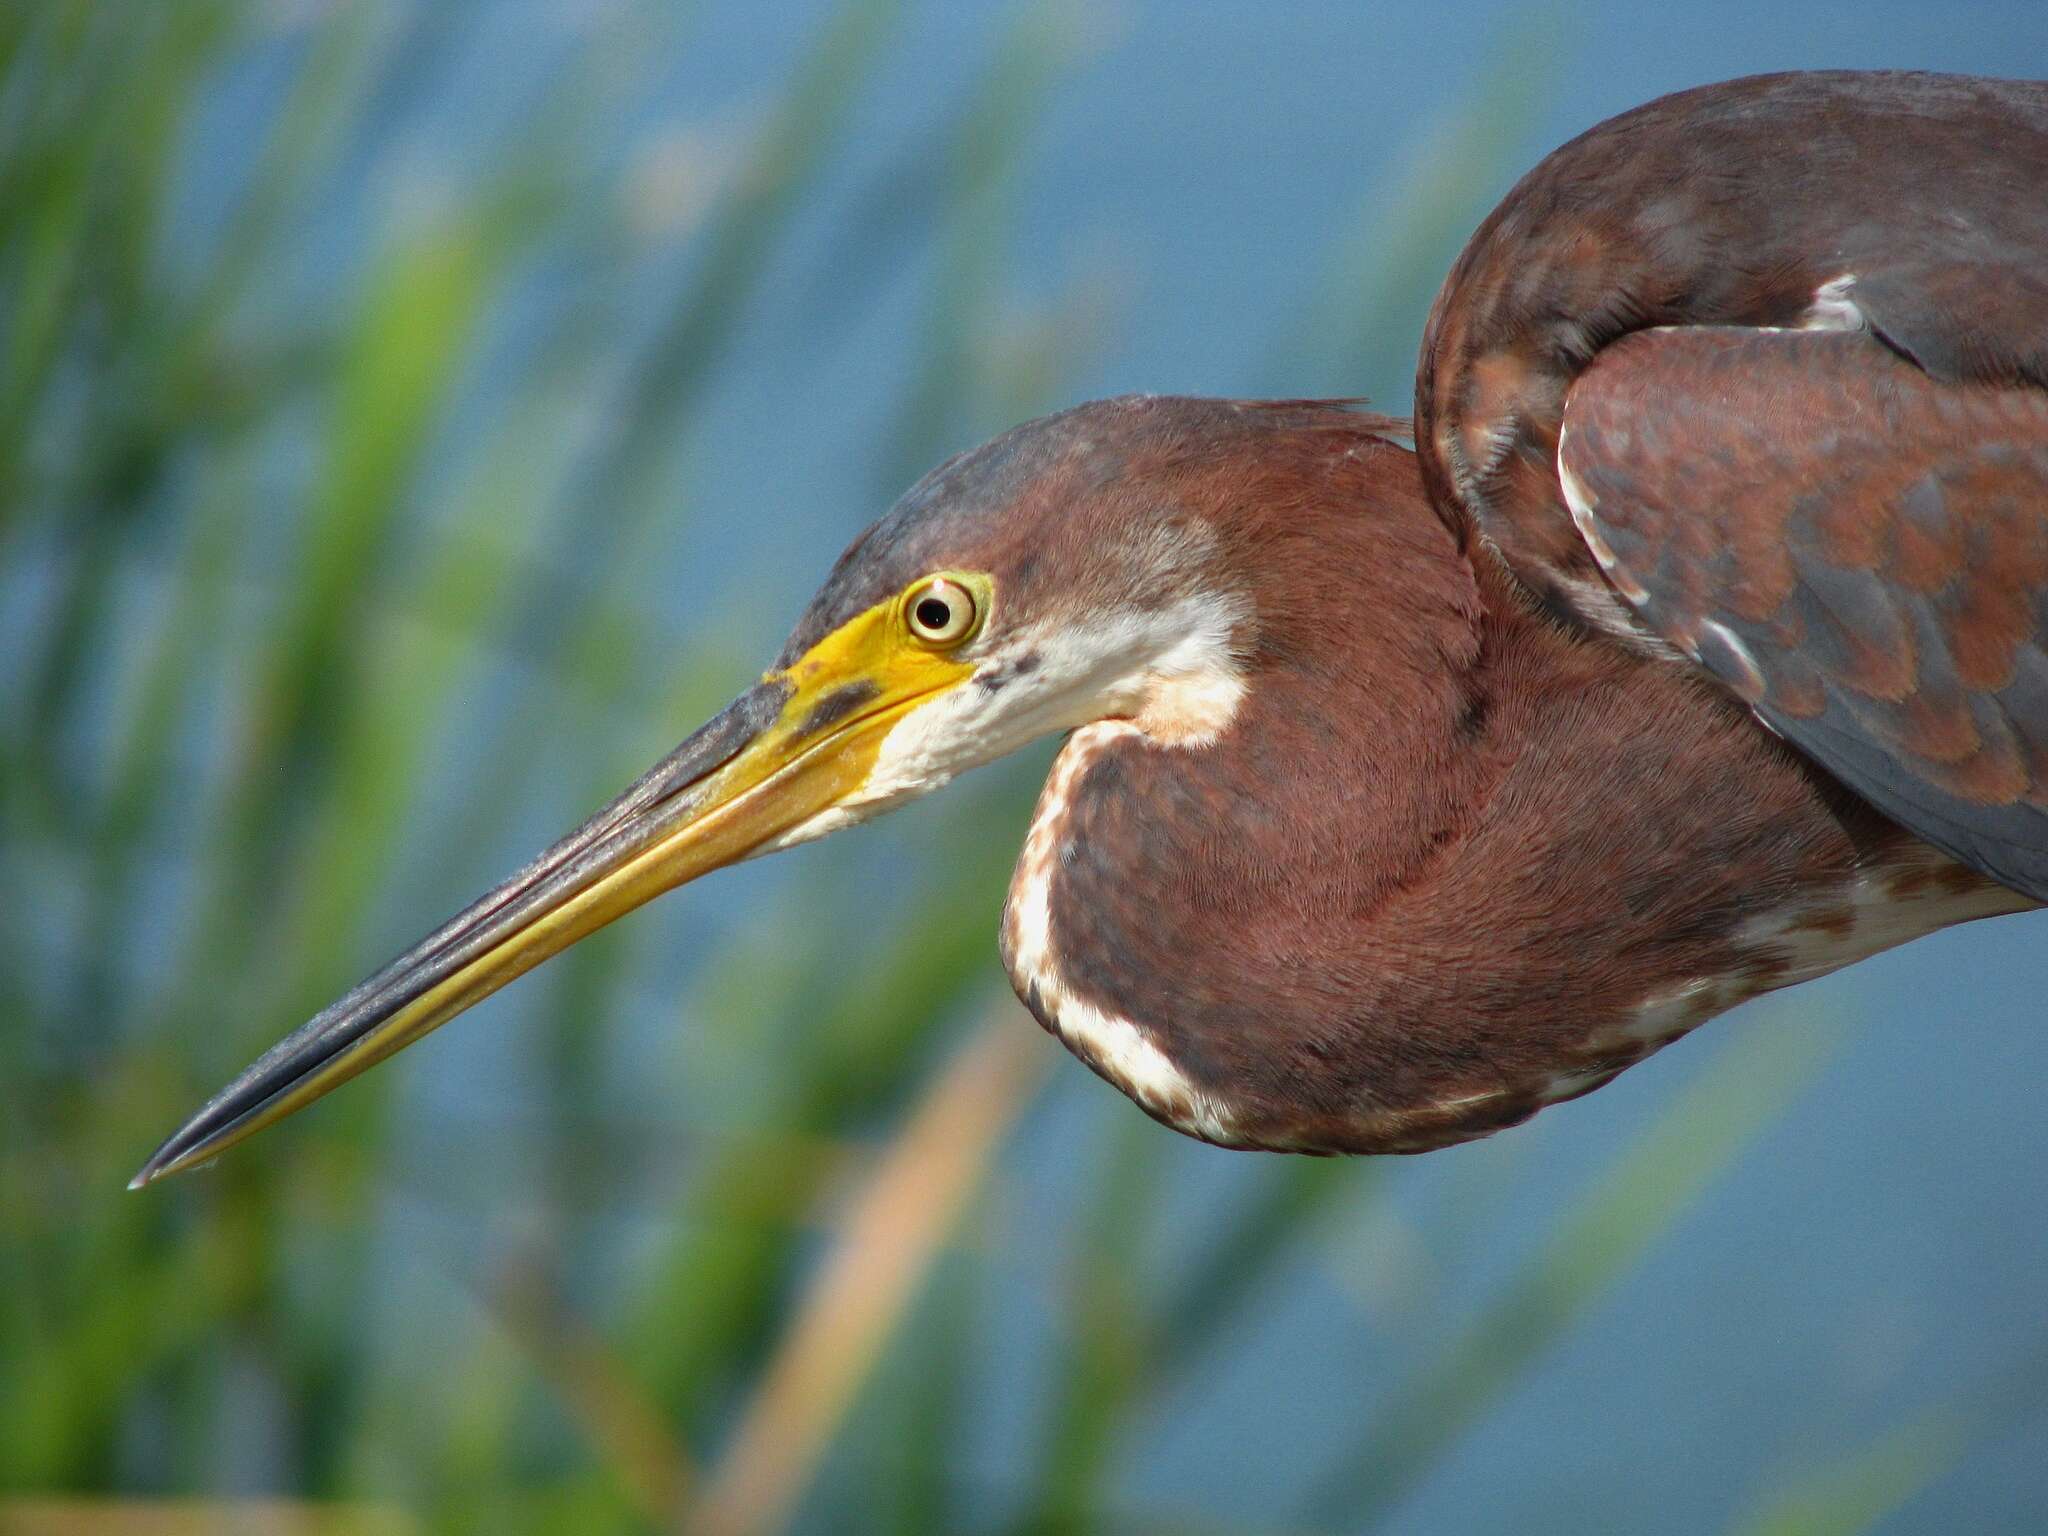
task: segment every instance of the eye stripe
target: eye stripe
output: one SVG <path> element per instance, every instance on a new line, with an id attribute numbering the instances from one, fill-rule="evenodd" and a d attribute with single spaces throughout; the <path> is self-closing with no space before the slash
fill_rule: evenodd
<path id="1" fill-rule="evenodd" d="M 808 735 L 835 725 L 880 695 L 880 688 L 873 681 L 861 680 L 842 686 L 823 696 L 804 719 L 799 729 L 799 734 Z"/>

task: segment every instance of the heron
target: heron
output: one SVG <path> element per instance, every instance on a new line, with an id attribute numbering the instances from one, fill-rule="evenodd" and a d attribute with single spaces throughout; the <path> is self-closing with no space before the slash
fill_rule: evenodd
<path id="1" fill-rule="evenodd" d="M 768 672 L 591 820 L 273 1047 L 159 1147 L 135 1183 L 192 1167 L 307 1104 L 648 899 L 718 868 L 860 823 L 1042 736 L 1063 733 L 1001 913 L 1001 959 L 1037 1021 L 1160 1122 L 1217 1145 L 1319 1153 L 1414 1153 L 1494 1132 L 1591 1089 L 1727 1008 L 1952 924 L 2030 909 L 2048 897 L 2048 206 L 2048 85 L 1918 73 L 1828 71 L 1755 77 L 1676 93 L 1601 123 L 1531 169 L 1465 245 L 1426 320 L 1411 428 L 1347 402 L 1125 397 L 1088 403 L 1018 427 L 933 469 L 841 555 Z"/>

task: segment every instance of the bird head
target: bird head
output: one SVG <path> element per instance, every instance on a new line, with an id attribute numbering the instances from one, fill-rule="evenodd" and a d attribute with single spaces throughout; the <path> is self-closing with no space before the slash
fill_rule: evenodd
<path id="1" fill-rule="evenodd" d="M 1246 552 L 1222 510 L 1258 458 L 1245 443 L 1299 419 L 1340 420 L 1355 434 L 1370 424 L 1325 407 L 1140 397 L 1100 401 L 1023 425 L 934 469 L 844 551 L 766 674 L 590 820 L 272 1048 L 166 1141 L 135 1178 L 136 1186 L 199 1163 L 310 1102 L 421 1037 L 535 965 L 656 896 L 725 865 L 797 844 L 870 818 L 1040 737 L 1104 718 L 1133 718 L 1165 742 L 1198 745 L 1226 730 L 1243 693 L 1255 608 Z"/>

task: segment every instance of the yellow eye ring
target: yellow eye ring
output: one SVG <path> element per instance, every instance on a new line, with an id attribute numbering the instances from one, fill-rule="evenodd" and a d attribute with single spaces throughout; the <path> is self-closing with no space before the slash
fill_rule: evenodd
<path id="1" fill-rule="evenodd" d="M 964 585 L 947 577 L 933 576 L 920 581 L 905 596 L 903 608 L 904 622 L 911 635 L 922 644 L 938 648 L 952 648 L 965 642 L 979 628 L 980 612 L 974 596 Z"/>

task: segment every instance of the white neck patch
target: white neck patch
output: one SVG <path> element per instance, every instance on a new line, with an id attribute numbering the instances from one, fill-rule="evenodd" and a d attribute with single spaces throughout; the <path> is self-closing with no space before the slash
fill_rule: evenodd
<path id="1" fill-rule="evenodd" d="M 1076 731 L 1058 756 L 1041 798 L 1011 885 L 1003 920 L 1003 947 L 1008 970 L 1019 994 L 1033 1000 L 1042 1019 L 1080 1059 L 1150 1112 L 1181 1131 L 1225 1146 L 1242 1142 L 1230 1104 L 1202 1090 L 1182 1072 L 1141 1024 L 1088 1002 L 1070 989 L 1053 940 L 1051 900 L 1061 841 L 1073 793 L 1093 758 L 1106 747 L 1141 731 L 1136 723 L 1118 720 L 1093 724 Z"/>
<path id="2" fill-rule="evenodd" d="M 1230 641 L 1240 614 L 1237 606 L 1192 600 L 1191 625 L 1183 637 L 1133 680 L 1138 699 L 1130 717 L 1139 730 L 1159 744 L 1180 747 L 1199 747 L 1213 742 L 1230 727 L 1246 693 L 1246 685 Z"/>

